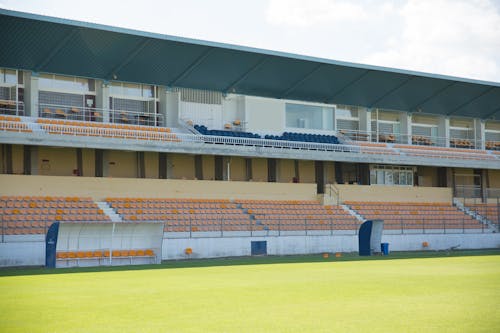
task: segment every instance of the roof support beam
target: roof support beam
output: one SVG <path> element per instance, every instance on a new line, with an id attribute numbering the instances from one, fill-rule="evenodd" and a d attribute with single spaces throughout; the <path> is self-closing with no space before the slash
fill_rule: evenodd
<path id="1" fill-rule="evenodd" d="M 224 89 L 223 90 L 224 93 L 231 93 L 234 88 L 235 88 L 242 82 L 252 73 L 266 63 L 270 58 L 265 56 L 262 58 L 253 66 L 237 79 Z"/>
<path id="2" fill-rule="evenodd" d="M 326 100 L 325 102 L 326 104 L 330 104 L 334 102 L 336 97 L 353 85 L 363 79 L 367 74 L 371 72 L 370 68 L 369 70 L 365 70 L 364 72 L 339 90 L 335 92 L 334 92 L 333 96 Z"/>
<path id="3" fill-rule="evenodd" d="M 79 30 L 75 27 L 63 38 L 62 38 L 41 63 L 36 66 L 35 67 L 34 72 L 38 72 L 44 68 L 59 52 L 76 34 Z"/>
<path id="4" fill-rule="evenodd" d="M 146 39 L 140 43 L 135 49 L 130 52 L 124 60 L 110 71 L 106 76 L 107 80 L 116 79 L 117 77 L 117 73 L 124 67 L 132 61 L 146 46 L 150 43 L 151 39 Z"/>
<path id="5" fill-rule="evenodd" d="M 370 104 L 369 108 L 371 108 L 375 107 L 377 103 L 378 103 L 401 88 L 405 85 L 410 81 L 416 77 L 414 76 L 410 76 L 400 84 L 395 87 L 387 92 Z"/>
<path id="6" fill-rule="evenodd" d="M 482 97 L 483 96 L 488 93 L 496 87 L 490 87 L 478 95 L 468 101 L 467 101 L 464 103 L 463 103 L 454 109 L 447 113 L 448 116 L 453 114 L 475 101 Z"/>
<path id="7" fill-rule="evenodd" d="M 452 81 L 444 87 L 433 93 L 432 94 L 416 104 L 414 106 L 410 107 L 408 111 L 412 112 L 410 111 L 416 110 L 422 106 L 424 104 L 433 98 L 439 95 L 452 86 L 457 83 L 456 81 Z"/>
<path id="8" fill-rule="evenodd" d="M 303 77 L 297 81 L 288 88 L 280 95 L 279 99 L 285 98 L 287 96 L 292 92 L 300 85 L 308 79 L 320 69 L 323 65 L 324 64 L 320 64 L 317 66 L 311 71 Z"/>
<path id="9" fill-rule="evenodd" d="M 168 82 L 167 86 L 173 86 L 185 78 L 198 66 L 216 49 L 212 47 L 209 47 L 192 63 L 179 75 L 174 79 L 169 82 Z"/>

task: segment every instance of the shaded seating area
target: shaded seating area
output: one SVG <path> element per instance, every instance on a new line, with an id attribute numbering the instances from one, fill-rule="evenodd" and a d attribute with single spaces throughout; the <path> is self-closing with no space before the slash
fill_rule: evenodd
<path id="1" fill-rule="evenodd" d="M 0 200 L 1 222 L 1 232 L 5 235 L 45 234 L 49 226 L 54 222 L 80 222 L 97 223 L 110 221 L 109 217 L 103 212 L 91 198 L 71 197 L 31 196 L 2 196 Z"/>
<path id="2" fill-rule="evenodd" d="M 194 128 L 199 132 L 204 135 L 223 136 L 233 137 L 250 138 L 261 138 L 261 136 L 257 134 L 249 132 L 237 131 L 233 131 L 228 129 L 226 130 L 209 130 L 206 126 L 202 125 L 194 125 Z"/>
<path id="3" fill-rule="evenodd" d="M 265 135 L 264 139 L 278 140 L 293 141 L 306 142 L 319 143 L 336 144 L 340 144 L 340 143 L 337 137 L 333 135 L 313 134 L 306 133 L 284 132 L 281 136 L 271 135 Z"/>
<path id="4" fill-rule="evenodd" d="M 486 228 L 484 224 L 465 213 L 449 203 L 423 203 L 401 202 L 344 202 L 352 209 L 367 220 L 374 219 L 380 219 L 384 220 L 384 229 L 391 230 L 413 230 L 417 232 L 422 232 L 435 230 L 441 232 L 445 230 L 462 232 L 468 230 L 480 229 L 479 231 Z"/>

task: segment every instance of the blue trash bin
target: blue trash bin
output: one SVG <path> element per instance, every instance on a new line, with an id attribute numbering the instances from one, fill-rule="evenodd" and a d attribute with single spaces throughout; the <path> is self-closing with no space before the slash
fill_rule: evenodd
<path id="1" fill-rule="evenodd" d="M 383 255 L 388 255 L 389 253 L 389 243 L 381 243 L 381 251 Z"/>

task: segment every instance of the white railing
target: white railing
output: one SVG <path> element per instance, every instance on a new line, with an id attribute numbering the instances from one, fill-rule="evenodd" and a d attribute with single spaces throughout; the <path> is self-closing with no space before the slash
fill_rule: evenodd
<path id="1" fill-rule="evenodd" d="M 138 125 L 157 126 L 163 124 L 163 115 L 145 112 L 112 109 L 83 107 L 54 104 L 39 103 L 38 108 L 38 116 L 42 118 L 49 118 L 73 120 L 87 121 L 104 122 Z"/>
<path id="2" fill-rule="evenodd" d="M 18 116 L 24 116 L 24 109 L 25 111 L 24 103 L 21 101 L 9 100 L 0 99 L 0 114 Z"/>
<path id="3" fill-rule="evenodd" d="M 351 130 L 339 129 L 338 133 L 341 138 L 347 138 L 354 141 L 367 142 L 374 142 L 394 144 L 407 144 L 423 146 L 450 147 L 454 148 L 475 149 L 482 149 L 483 145 L 483 141 L 470 138 L 440 137 L 436 136 L 417 135 L 415 134 L 410 135 L 395 133 L 384 133 L 371 131 Z M 500 142 L 492 140 L 485 140 L 485 146 L 487 150 L 500 150 Z"/>
<path id="4" fill-rule="evenodd" d="M 385 147 L 360 146 L 355 144 L 333 144 L 278 140 L 205 135 L 163 132 L 164 127 L 152 127 L 146 131 L 144 127 L 113 128 L 101 123 L 89 122 L 76 125 L 60 124 L 38 123 L 35 128 L 40 128 L 31 135 L 51 135 L 56 134 L 65 135 L 130 139 L 150 141 L 166 141 L 170 144 L 176 144 L 190 143 L 248 147 L 256 147 L 262 150 L 274 151 L 279 150 L 333 152 L 359 154 L 378 154 L 396 156 L 404 156 L 466 160 L 485 160 L 496 161 L 500 160 L 500 155 L 490 154 L 483 150 L 472 150 L 464 152 L 463 150 L 418 147 L 409 145 L 405 146 L 401 145 L 397 148 Z M 24 118 L 24 122 L 0 121 L 0 130 L 23 132 L 35 125 L 35 118 Z"/>

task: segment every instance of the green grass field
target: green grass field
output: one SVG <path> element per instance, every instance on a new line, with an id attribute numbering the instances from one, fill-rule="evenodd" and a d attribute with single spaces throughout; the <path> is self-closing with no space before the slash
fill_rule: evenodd
<path id="1" fill-rule="evenodd" d="M 395 254 L 383 260 L 357 260 L 353 257 L 324 259 L 319 256 L 196 261 L 167 263 L 158 267 L 59 270 L 54 275 L 43 269 L 17 270 L 0 270 L 0 332 L 500 332 L 500 253 L 495 251 L 486 255 L 475 255 L 402 258 Z"/>

